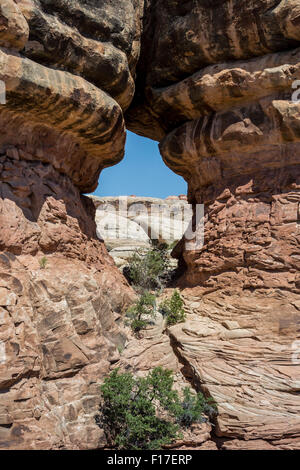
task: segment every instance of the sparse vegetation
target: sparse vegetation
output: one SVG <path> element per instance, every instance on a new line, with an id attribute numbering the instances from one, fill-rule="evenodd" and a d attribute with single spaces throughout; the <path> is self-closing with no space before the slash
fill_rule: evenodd
<path id="1" fill-rule="evenodd" d="M 183 402 L 181 401 L 177 391 L 173 390 L 174 381 L 172 372 L 159 367 L 154 369 L 145 377 L 135 377 L 130 373 L 119 373 L 118 369 L 113 371 L 101 387 L 102 402 L 101 407 L 101 413 L 97 418 L 97 422 L 104 430 L 109 443 L 118 449 L 137 450 L 143 449 L 148 450 L 157 450 L 170 443 L 181 437 L 180 426 L 185 427 L 195 422 L 203 420 L 203 414 L 206 409 L 206 401 L 202 394 L 193 395 L 185 389 Z"/>
<path id="2" fill-rule="evenodd" d="M 164 301 L 159 305 L 159 310 L 163 315 L 166 319 L 167 325 L 171 326 L 185 321 L 186 317 L 183 307 L 184 303 L 179 292 L 176 289 L 173 293 L 171 298 Z"/>
<path id="3" fill-rule="evenodd" d="M 138 292 L 143 292 L 146 290 L 162 290 L 164 286 L 168 281 L 170 276 L 170 261 L 168 253 L 168 246 L 164 244 L 153 246 L 149 251 L 138 250 L 131 258 L 125 273 L 131 283 Z"/>
<path id="4" fill-rule="evenodd" d="M 177 420 L 178 424 L 182 427 L 188 427 L 197 422 L 201 423 L 207 421 L 207 417 L 212 418 L 216 413 L 216 406 L 214 400 L 210 398 L 206 399 L 202 393 L 193 394 L 190 388 L 186 387 L 183 392 L 183 400 L 181 404 L 181 410 L 177 416 Z"/>
<path id="5" fill-rule="evenodd" d="M 126 315 L 128 319 L 128 323 L 130 326 L 133 332 L 138 334 L 141 330 L 147 327 L 155 317 L 155 313 L 156 297 L 149 292 L 145 291 L 139 298 L 135 304 L 128 309 Z"/>
<path id="6" fill-rule="evenodd" d="M 44 255 L 39 261 L 40 267 L 41 269 L 45 269 L 48 262 L 48 260 Z"/>

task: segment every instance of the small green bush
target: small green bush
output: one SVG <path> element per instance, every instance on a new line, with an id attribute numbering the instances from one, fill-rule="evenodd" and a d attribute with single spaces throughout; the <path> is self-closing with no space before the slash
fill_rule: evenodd
<path id="1" fill-rule="evenodd" d="M 171 326 L 181 322 L 185 322 L 186 316 L 183 307 L 184 303 L 179 292 L 176 289 L 173 293 L 171 298 L 164 301 L 160 304 L 159 309 L 162 314 L 166 317 L 167 325 Z"/>
<path id="2" fill-rule="evenodd" d="M 40 267 L 41 269 L 45 269 L 48 262 L 48 260 L 44 255 L 39 261 Z"/>
<path id="3" fill-rule="evenodd" d="M 155 312 L 156 296 L 148 292 L 144 292 L 136 303 L 128 309 L 126 315 L 129 320 L 128 323 L 133 331 L 133 332 L 137 333 L 141 330 L 147 327 L 155 317 L 156 313 Z"/>
<path id="4" fill-rule="evenodd" d="M 181 404 L 181 410 L 178 414 L 177 421 L 181 427 L 188 427 L 192 424 L 196 422 L 204 422 L 208 420 L 204 415 L 206 415 L 211 418 L 216 414 L 216 406 L 214 400 L 210 398 L 206 399 L 202 393 L 192 394 L 191 390 L 187 386 L 183 393 L 183 400 Z"/>
<path id="5" fill-rule="evenodd" d="M 158 245 L 147 251 L 139 250 L 133 255 L 129 261 L 129 264 L 126 270 L 125 274 L 136 289 L 138 291 L 162 289 L 168 280 L 170 271 L 170 261 L 167 248 L 167 245 Z"/>
<path id="6" fill-rule="evenodd" d="M 159 449 L 162 445 L 170 443 L 178 436 L 179 426 L 169 417 L 174 415 L 179 404 L 177 393 L 172 390 L 173 382 L 172 372 L 161 368 L 156 368 L 144 378 L 134 378 L 132 374 L 128 373 L 119 374 L 119 370 L 115 369 L 105 381 L 101 388 L 103 402 L 99 424 L 104 430 L 108 441 L 119 449 L 139 450 L 144 449 L 148 450 Z"/>
<path id="7" fill-rule="evenodd" d="M 100 415 L 96 417 L 96 422 L 104 431 L 109 444 L 119 449 L 134 450 L 157 450 L 181 437 L 180 426 L 185 427 L 197 421 L 203 421 L 203 414 L 206 409 L 206 401 L 202 394 L 193 395 L 185 388 L 184 393 L 184 398 L 181 402 L 177 391 L 173 390 L 174 381 L 172 371 L 157 367 L 150 372 L 145 378 L 135 377 L 130 373 L 119 373 L 118 369 L 114 370 L 105 380 L 101 388 L 102 402 L 100 406 Z"/>

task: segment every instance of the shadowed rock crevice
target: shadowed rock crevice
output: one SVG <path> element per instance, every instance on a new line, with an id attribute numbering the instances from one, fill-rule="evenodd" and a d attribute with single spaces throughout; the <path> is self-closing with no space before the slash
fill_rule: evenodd
<path id="1" fill-rule="evenodd" d="M 180 371 L 186 380 L 190 385 L 197 393 L 201 392 L 207 398 L 212 398 L 209 394 L 208 390 L 203 388 L 201 381 L 197 375 L 195 370 L 189 361 L 185 357 L 181 350 L 182 346 L 176 339 L 169 330 L 167 331 L 170 341 L 170 345 L 174 353 L 178 360 L 178 364 L 181 366 Z M 216 434 L 215 429 L 217 423 L 215 415 L 209 417 L 210 432 L 210 437 L 207 441 L 207 445 L 215 445 L 218 450 L 222 450 L 223 440 L 219 438 Z M 198 448 L 197 447 L 197 442 L 195 442 L 194 447 Z M 208 421 L 208 417 L 206 417 L 207 422 Z"/>

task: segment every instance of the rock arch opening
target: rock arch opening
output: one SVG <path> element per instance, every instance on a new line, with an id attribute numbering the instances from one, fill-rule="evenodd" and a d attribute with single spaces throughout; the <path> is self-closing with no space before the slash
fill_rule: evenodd
<path id="1" fill-rule="evenodd" d="M 192 210 L 188 203 L 186 194 L 187 186 L 183 178 L 172 172 L 164 163 L 159 152 L 158 143 L 149 139 L 128 132 L 124 159 L 117 165 L 102 171 L 99 180 L 99 187 L 91 197 L 96 207 L 97 234 L 105 243 L 117 266 L 123 268 L 136 250 L 149 249 L 156 242 L 165 244 L 171 248 L 182 238 L 192 216 Z M 174 260 L 174 267 L 178 263 Z"/>

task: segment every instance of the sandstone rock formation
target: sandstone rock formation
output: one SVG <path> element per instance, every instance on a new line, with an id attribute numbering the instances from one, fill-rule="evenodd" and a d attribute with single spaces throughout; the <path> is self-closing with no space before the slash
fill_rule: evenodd
<path id="1" fill-rule="evenodd" d="M 137 250 L 146 250 L 151 248 L 151 240 L 172 245 L 181 239 L 187 228 L 192 217 L 192 209 L 185 199 L 181 196 L 171 196 L 165 199 L 141 197 L 118 197 L 120 198 L 108 197 L 102 198 L 91 196 L 96 208 L 96 214 L 97 234 L 100 239 L 104 240 L 109 252 L 118 267 L 123 268 L 128 262 L 128 261 Z M 177 263 L 175 259 L 171 259 L 175 267 L 177 267 Z"/>
<path id="2" fill-rule="evenodd" d="M 189 365 L 199 386 L 218 401 L 219 414 L 214 435 L 227 441 L 227 448 L 249 448 L 274 446 L 290 448 L 299 446 L 300 425 L 299 418 L 299 361 L 292 362 L 293 350 L 299 341 L 299 205 L 300 201 L 299 144 L 300 103 L 291 100 L 299 79 L 300 57 L 299 2 L 292 0 L 269 0 L 209 2 L 205 0 L 146 2 L 146 14 L 137 82 L 137 91 L 132 105 L 126 115 L 127 124 L 131 130 L 159 141 L 163 159 L 171 169 L 185 178 L 188 183 L 188 197 L 191 204 L 205 204 L 204 226 L 205 232 L 204 247 L 192 250 L 182 241 L 172 253 L 179 258 L 182 275 L 178 286 L 195 288 L 189 294 L 197 297 L 199 305 L 191 323 L 171 329 L 170 334 L 181 358 Z M 223 326 L 229 322 L 234 322 L 235 328 Z"/>
<path id="3" fill-rule="evenodd" d="M 117 346 L 122 346 L 126 340 L 125 334 L 117 326 L 118 319 L 132 296 L 131 291 L 116 269 L 104 246 L 96 237 L 96 228 L 93 221 L 94 209 L 89 199 L 80 195 L 78 190 L 66 175 L 61 175 L 49 164 L 19 160 L 18 150 L 10 148 L 0 159 L 0 173 L 2 180 L 0 191 L 0 342 L 5 345 L 5 360 L 0 361 L 0 447 L 17 449 L 70 448 L 77 449 L 94 448 L 105 444 L 101 432 L 94 422 L 99 402 L 99 382 L 108 372 L 111 363 L 118 359 Z"/>
<path id="4" fill-rule="evenodd" d="M 90 7 L 84 2 L 6 0 L 0 3 L 0 78 L 6 85 L 6 104 L 0 108 L 1 134 L 0 143 L 0 383 L 0 449 L 83 449 L 96 448 L 106 445 L 103 433 L 94 420 L 99 404 L 99 385 L 119 355 L 118 350 L 127 340 L 118 320 L 134 295 L 96 235 L 95 208 L 89 199 L 80 194 L 84 191 L 90 191 L 96 186 L 100 169 L 119 161 L 123 156 L 125 136 L 122 108 L 126 108 L 133 93 L 133 75 L 139 47 L 139 14 L 136 2 L 123 1 L 128 15 L 119 12 L 120 2 L 102 2 L 101 12 L 92 1 Z"/>
<path id="5" fill-rule="evenodd" d="M 188 386 L 214 397 L 218 405 L 218 415 L 213 423 L 185 430 L 183 439 L 173 444 L 177 449 L 266 450 L 278 449 L 287 450 L 300 449 L 299 430 L 299 408 L 297 400 L 297 391 L 299 387 L 299 375 L 296 376 L 293 366 L 289 364 L 293 351 L 288 340 L 290 331 L 293 327 L 294 319 L 282 296 L 271 303 L 262 295 L 259 302 L 255 307 L 253 301 L 257 302 L 257 296 L 227 296 L 222 292 L 205 296 L 193 289 L 184 291 L 184 307 L 187 318 L 186 322 L 167 328 L 161 316 L 157 314 L 154 323 L 144 331 L 142 339 L 133 338 L 126 344 L 120 359 L 114 366 L 139 375 L 145 374 L 149 369 L 149 362 L 153 368 L 158 366 L 170 368 L 174 372 L 175 386 L 179 391 Z M 280 323 L 278 336 L 279 309 L 285 314 L 285 321 Z"/>
<path id="6" fill-rule="evenodd" d="M 189 312 L 186 323 L 171 327 L 169 335 L 180 360 L 188 366 L 193 375 L 196 386 L 215 398 L 218 404 L 218 414 L 211 439 L 222 449 L 300 449 L 299 426 L 299 400 L 298 395 L 300 375 L 298 366 L 292 363 L 292 351 L 291 340 L 296 335 L 295 326 L 300 316 L 290 307 L 297 296 L 287 301 L 282 293 L 268 298 L 264 293 L 226 294 L 220 290 L 217 294 L 208 294 L 189 301 Z"/>
<path id="7" fill-rule="evenodd" d="M 56 448 L 83 449 L 105 447 L 105 440 L 94 419 L 99 400 L 98 385 L 116 360 L 132 368 L 135 354 L 129 342 L 121 359 L 116 346 L 128 344 L 119 318 L 133 294 L 95 233 L 94 206 L 81 194 L 95 190 L 101 170 L 120 161 L 124 152 L 125 126 L 138 133 L 159 141 L 164 162 L 189 182 L 188 200 L 192 204 L 205 204 L 205 238 L 203 248 L 189 250 L 184 240 L 173 250 L 182 270 L 179 285 L 185 289 L 189 321 L 170 329 L 168 337 L 162 333 L 148 344 L 142 343 L 137 368 L 169 363 L 181 380 L 186 380 L 216 399 L 219 413 L 214 427 L 194 431 L 181 445 L 203 448 L 299 448 L 299 355 L 293 353 L 299 334 L 299 214 L 300 192 L 299 152 L 300 103 L 291 100 L 294 82 L 300 78 L 300 10 L 298 0 L 209 1 L 201 0 L 2 0 L 0 7 L 0 79 L 6 87 L 6 105 L 0 105 L 0 329 L 0 445 L 4 448 Z"/>

